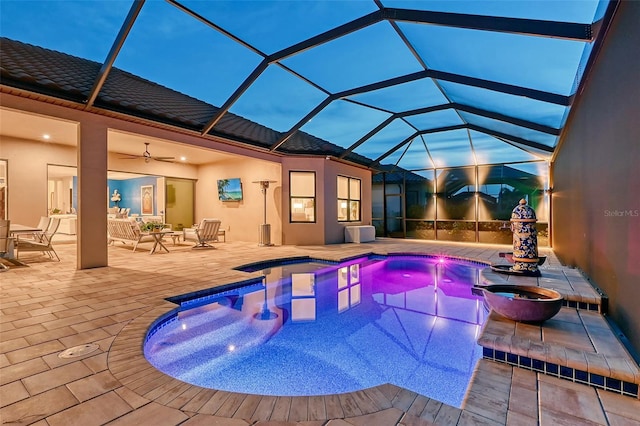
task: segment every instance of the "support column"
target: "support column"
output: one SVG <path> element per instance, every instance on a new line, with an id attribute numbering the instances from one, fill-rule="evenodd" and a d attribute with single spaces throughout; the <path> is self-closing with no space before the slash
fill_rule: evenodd
<path id="1" fill-rule="evenodd" d="M 107 125 L 100 123 L 81 123 L 79 127 L 78 148 L 78 171 L 78 218 L 77 241 L 77 269 L 85 269 L 108 266 L 107 227 L 107 161 L 108 157 L 107 132 Z"/>

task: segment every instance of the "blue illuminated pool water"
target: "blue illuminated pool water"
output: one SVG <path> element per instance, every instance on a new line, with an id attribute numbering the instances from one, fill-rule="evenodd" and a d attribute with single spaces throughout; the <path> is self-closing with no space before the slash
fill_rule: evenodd
<path id="1" fill-rule="evenodd" d="M 270 395 L 319 395 L 349 392 L 387 383 L 392 383 L 459 408 L 481 350 L 476 341 L 485 313 L 481 299 L 471 293 L 471 286 L 478 281 L 479 270 L 484 266 L 454 261 L 413 256 L 392 256 L 388 258 L 363 258 L 337 265 L 318 263 L 296 263 L 264 269 L 266 285 L 258 283 L 209 297 L 205 306 L 202 301 L 185 304 L 178 313 L 150 331 L 144 349 L 146 358 L 158 369 L 183 381 L 204 387 L 246 393 Z"/>

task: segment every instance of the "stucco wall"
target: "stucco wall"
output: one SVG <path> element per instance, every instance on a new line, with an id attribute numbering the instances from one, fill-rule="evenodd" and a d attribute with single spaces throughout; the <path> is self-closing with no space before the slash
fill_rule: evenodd
<path id="1" fill-rule="evenodd" d="M 601 52 L 588 78 L 584 92 L 574 107 L 556 158 L 552 166 L 553 191 L 552 208 L 553 246 L 557 255 L 564 264 L 576 266 L 585 272 L 593 283 L 602 289 L 609 297 L 610 315 L 632 343 L 636 351 L 640 352 L 640 247 L 640 118 L 640 10 L 640 1 L 622 1 Z"/>
<path id="2" fill-rule="evenodd" d="M 282 244 L 281 209 L 281 165 L 277 163 L 247 158 L 243 158 L 233 161 L 221 162 L 199 167 L 196 189 L 196 222 L 204 218 L 219 218 L 222 222 L 221 226 L 226 232 L 226 239 L 232 241 L 259 241 L 259 226 L 263 221 L 264 198 L 259 185 L 252 182 L 263 180 L 277 181 L 271 184 L 267 192 L 267 223 L 271 223 L 271 242 L 278 245 Z M 243 201 L 219 201 L 218 196 L 217 179 L 240 178 L 242 183 Z"/>
<path id="3" fill-rule="evenodd" d="M 325 238 L 326 244 L 344 243 L 344 227 L 348 225 L 372 225 L 372 209 L 371 186 L 372 179 L 371 172 L 360 168 L 354 167 L 335 161 L 326 162 L 326 169 L 324 187 L 324 196 L 326 197 L 325 208 Z M 350 223 L 338 222 L 337 217 L 337 175 L 360 179 L 361 183 L 361 221 Z"/>
<path id="4" fill-rule="evenodd" d="M 323 196 L 324 170 L 326 160 L 322 158 L 284 158 L 282 164 L 282 202 L 281 207 L 283 219 L 283 244 L 292 245 L 307 245 L 324 244 L 325 238 L 324 232 L 325 226 L 325 197 Z M 289 171 L 316 171 L 316 223 L 290 223 L 290 209 L 289 205 L 290 195 Z"/>
<path id="5" fill-rule="evenodd" d="M 282 178 L 283 244 L 296 245 L 335 244 L 344 242 L 344 227 L 348 224 L 337 221 L 337 175 L 357 178 L 361 179 L 362 200 L 361 215 L 363 219 L 359 222 L 349 224 L 371 224 L 371 172 L 367 170 L 324 158 L 307 158 L 289 157 L 282 160 Z M 316 171 L 316 223 L 289 223 L 289 171 Z"/>
<path id="6" fill-rule="evenodd" d="M 40 217 L 48 215 L 48 192 L 47 169 L 48 164 L 76 166 L 77 155 L 75 147 L 53 144 L 48 144 L 20 139 L 1 137 L 0 142 L 0 158 L 8 160 L 8 219 L 14 223 L 29 225 L 36 225 Z"/>

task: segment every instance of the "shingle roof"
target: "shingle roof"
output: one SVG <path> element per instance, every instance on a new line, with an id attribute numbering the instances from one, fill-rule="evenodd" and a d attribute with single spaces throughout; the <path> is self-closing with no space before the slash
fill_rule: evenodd
<path id="1" fill-rule="evenodd" d="M 101 67 L 100 63 L 2 37 L 0 41 L 0 84 L 80 103 L 86 102 Z M 196 131 L 202 130 L 219 108 L 197 99 L 114 67 L 110 72 L 94 104 L 95 107 L 118 112 Z M 281 133 L 231 113 L 226 113 L 209 133 L 236 141 L 267 149 L 281 138 Z M 279 153 L 340 156 L 345 150 L 341 147 L 303 132 L 298 132 L 278 149 Z M 346 157 L 350 161 L 364 165 L 371 163 L 371 159 L 355 154 Z"/>
<path id="2" fill-rule="evenodd" d="M 55 52 L 8 39 L 3 37 L 0 41 L 0 57 L 1 83 L 15 87 L 32 90 L 43 94 L 79 102 L 87 98 L 101 65 L 95 62 L 89 61 L 59 52 Z"/>
<path id="3" fill-rule="evenodd" d="M 293 136 L 280 146 L 278 150 L 282 152 L 295 154 L 310 154 L 328 156 L 339 156 L 343 154 L 345 150 L 337 145 L 331 143 L 302 131 L 298 131 Z M 351 152 L 345 158 L 349 161 L 365 165 L 371 163 L 371 160 L 358 154 Z"/>

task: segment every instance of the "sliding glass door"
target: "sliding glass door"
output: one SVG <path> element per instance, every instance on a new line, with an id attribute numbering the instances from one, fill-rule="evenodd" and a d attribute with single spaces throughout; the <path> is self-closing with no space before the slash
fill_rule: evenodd
<path id="1" fill-rule="evenodd" d="M 195 208 L 195 181 L 187 179 L 170 178 L 166 178 L 166 192 L 165 196 L 166 200 L 165 218 L 165 222 L 172 225 L 173 230 L 179 231 L 186 227 L 190 227 L 194 224 L 195 216 L 194 212 Z"/>

